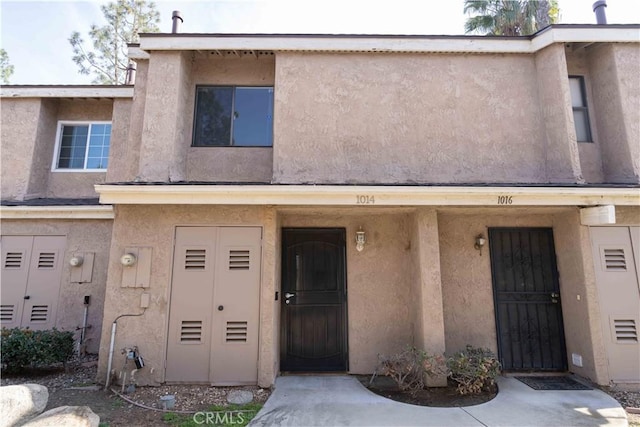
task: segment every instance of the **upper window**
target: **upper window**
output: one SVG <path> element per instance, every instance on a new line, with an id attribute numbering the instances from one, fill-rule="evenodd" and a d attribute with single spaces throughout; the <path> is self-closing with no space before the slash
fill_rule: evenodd
<path id="1" fill-rule="evenodd" d="M 105 122 L 85 123 L 68 122 L 60 124 L 58 134 L 57 149 L 54 161 L 54 170 L 106 170 L 108 164 L 111 130 L 111 123 Z"/>
<path id="2" fill-rule="evenodd" d="M 575 126 L 577 139 L 578 142 L 590 142 L 592 141 L 586 97 L 584 78 L 580 76 L 570 76 L 569 80 L 573 112 Z"/>
<path id="3" fill-rule="evenodd" d="M 273 87 L 198 86 L 196 90 L 195 116 L 193 146 L 272 146 L 273 140 L 272 130 L 273 124 Z"/>

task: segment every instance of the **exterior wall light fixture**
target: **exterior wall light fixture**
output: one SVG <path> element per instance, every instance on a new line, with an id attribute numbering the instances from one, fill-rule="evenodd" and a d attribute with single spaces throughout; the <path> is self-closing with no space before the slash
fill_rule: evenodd
<path id="1" fill-rule="evenodd" d="M 482 255 L 482 249 L 485 244 L 486 244 L 486 240 L 482 234 L 478 234 L 480 235 L 476 236 L 475 241 L 474 247 L 475 249 L 480 251 L 480 255 Z"/>
<path id="2" fill-rule="evenodd" d="M 121 257 L 120 260 L 121 264 L 126 267 L 133 266 L 136 262 L 137 260 L 135 255 L 130 253 L 127 253 Z"/>
<path id="3" fill-rule="evenodd" d="M 356 235 L 355 239 L 356 245 L 356 249 L 359 253 L 360 252 L 364 249 L 364 246 L 366 242 L 366 238 L 365 233 L 362 229 L 362 227 L 361 226 L 357 232 L 356 230 Z"/>
<path id="4" fill-rule="evenodd" d="M 82 265 L 84 260 L 83 261 L 83 257 L 78 255 L 73 257 L 69 260 L 69 264 L 73 267 L 78 267 Z"/>

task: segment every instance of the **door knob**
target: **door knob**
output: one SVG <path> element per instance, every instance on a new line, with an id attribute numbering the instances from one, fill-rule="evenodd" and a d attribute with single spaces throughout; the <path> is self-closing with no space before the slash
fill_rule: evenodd
<path id="1" fill-rule="evenodd" d="M 290 298 L 295 296 L 295 294 L 291 293 L 287 293 L 289 292 L 285 293 L 285 298 L 289 299 Z"/>

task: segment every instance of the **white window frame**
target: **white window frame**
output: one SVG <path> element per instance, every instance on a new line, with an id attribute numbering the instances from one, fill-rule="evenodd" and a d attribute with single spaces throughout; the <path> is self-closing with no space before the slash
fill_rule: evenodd
<path id="1" fill-rule="evenodd" d="M 88 125 L 89 127 L 88 137 L 91 137 L 91 125 L 100 125 L 107 124 L 112 125 L 112 121 L 59 121 L 57 128 L 54 152 L 51 169 L 52 172 L 75 172 L 73 173 L 82 172 L 106 172 L 108 168 L 98 169 L 93 168 L 91 169 L 85 168 L 88 160 L 88 153 L 90 146 L 89 141 L 87 141 L 84 158 L 84 168 L 58 168 L 58 165 L 61 147 L 62 130 L 63 126 L 79 126 Z M 111 152 L 111 141 L 110 139 L 109 152 Z"/>
<path id="2" fill-rule="evenodd" d="M 579 106 L 572 106 L 572 113 L 574 116 L 574 123 L 576 134 L 576 139 L 578 143 L 594 143 L 593 131 L 591 124 L 587 94 L 586 79 L 584 75 L 579 75 L 571 74 L 569 77 L 569 83 L 573 79 L 577 80 L 580 87 L 580 95 L 583 105 Z M 585 123 L 586 128 L 583 130 L 586 132 L 587 140 L 580 140 L 577 138 L 578 134 L 577 124 L 575 121 L 575 111 L 580 111 L 584 112 L 585 118 Z M 573 99 L 573 92 L 569 94 Z"/>

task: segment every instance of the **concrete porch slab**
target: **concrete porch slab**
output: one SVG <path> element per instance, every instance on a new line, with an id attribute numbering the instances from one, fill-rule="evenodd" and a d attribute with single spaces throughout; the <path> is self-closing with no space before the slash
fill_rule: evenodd
<path id="1" fill-rule="evenodd" d="M 536 391 L 513 378 L 499 377 L 498 382 L 500 392 L 495 399 L 484 404 L 461 408 L 443 408 L 423 407 L 396 402 L 377 395 L 369 391 L 354 378 L 347 376 L 284 376 L 276 379 L 274 391 L 262 409 L 249 425 L 254 426 L 455 426 L 547 426 L 555 425 L 574 426 L 628 426 L 625 412 L 615 400 L 599 390 L 577 391 Z"/>

